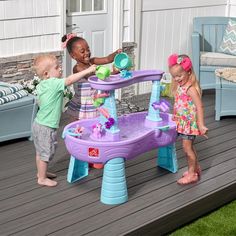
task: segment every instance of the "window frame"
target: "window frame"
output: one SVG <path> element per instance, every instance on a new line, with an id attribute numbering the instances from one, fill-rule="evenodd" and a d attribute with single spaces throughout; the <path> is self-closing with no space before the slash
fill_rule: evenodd
<path id="1" fill-rule="evenodd" d="M 71 12 L 70 9 L 70 0 L 68 0 L 67 3 L 68 4 L 67 7 L 67 16 L 75 16 L 90 15 L 105 14 L 107 13 L 107 0 L 103 0 L 104 2 L 104 10 L 96 11 L 94 11 L 94 0 L 92 0 L 92 11 L 87 11 L 81 12 L 82 8 L 82 0 L 78 0 L 80 1 L 80 12 Z"/>

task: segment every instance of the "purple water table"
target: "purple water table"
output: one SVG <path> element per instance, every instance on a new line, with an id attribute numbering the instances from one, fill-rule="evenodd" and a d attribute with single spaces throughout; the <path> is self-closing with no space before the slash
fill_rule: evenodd
<path id="1" fill-rule="evenodd" d="M 115 121 L 112 127 L 107 128 L 103 125 L 107 122 L 107 117 L 101 114 L 99 118 L 77 121 L 69 124 L 64 128 L 63 135 L 67 149 L 71 155 L 70 164 L 67 179 L 70 182 L 74 182 L 88 175 L 88 163 L 104 163 L 104 169 L 101 196 L 101 201 L 106 204 L 121 204 L 128 200 L 128 197 L 125 174 L 125 160 L 134 158 L 140 154 L 158 147 L 158 165 L 173 172 L 177 171 L 177 164 L 174 144 L 176 139 L 176 128 L 170 114 L 160 112 L 160 110 L 152 107 L 153 102 L 159 102 L 160 96 L 160 80 L 163 72 L 156 70 L 148 70 L 146 71 L 133 71 L 131 78 L 126 79 L 122 78 L 118 75 L 111 76 L 104 81 L 100 80 L 96 77 L 90 77 L 89 81 L 92 87 L 102 92 L 109 91 L 109 97 L 106 98 L 102 106 Z M 114 90 L 120 88 L 143 81 L 153 81 L 150 103 L 148 112 L 135 113 L 118 117 L 117 118 Z M 98 135 L 94 132 L 95 126 L 98 122 L 103 129 Z M 82 135 L 74 134 L 74 130 L 79 126 L 84 128 Z"/>

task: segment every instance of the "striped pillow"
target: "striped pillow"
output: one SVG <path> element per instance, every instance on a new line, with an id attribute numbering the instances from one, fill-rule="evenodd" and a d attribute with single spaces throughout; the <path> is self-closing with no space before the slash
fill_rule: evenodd
<path id="1" fill-rule="evenodd" d="M 13 101 L 17 100 L 23 97 L 28 96 L 28 92 L 25 90 L 21 90 L 16 92 L 12 94 L 11 94 L 1 97 L 0 98 L 0 105 Z"/>
<path id="2" fill-rule="evenodd" d="M 236 21 L 232 19 L 229 19 L 229 21 L 224 34 L 222 43 L 221 43 L 220 47 L 220 51 L 227 54 L 236 55 Z"/>

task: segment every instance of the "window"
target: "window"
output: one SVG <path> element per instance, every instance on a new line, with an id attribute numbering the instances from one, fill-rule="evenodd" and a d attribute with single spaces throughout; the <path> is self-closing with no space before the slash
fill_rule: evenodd
<path id="1" fill-rule="evenodd" d="M 75 13 L 73 12 L 80 13 L 92 13 L 96 14 L 96 12 L 102 12 L 106 10 L 105 7 L 105 1 L 107 0 L 68 0 L 69 9 L 71 13 Z"/>

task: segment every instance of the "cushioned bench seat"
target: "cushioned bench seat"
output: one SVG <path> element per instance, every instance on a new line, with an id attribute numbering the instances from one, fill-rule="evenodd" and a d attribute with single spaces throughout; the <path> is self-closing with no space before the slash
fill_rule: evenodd
<path id="1" fill-rule="evenodd" d="M 30 95 L 25 97 L 24 97 L 14 101 L 1 105 L 0 106 L 0 142 L 13 139 L 24 137 L 31 137 L 31 129 L 32 121 L 33 121 L 37 110 L 36 99 L 34 96 Z"/>

